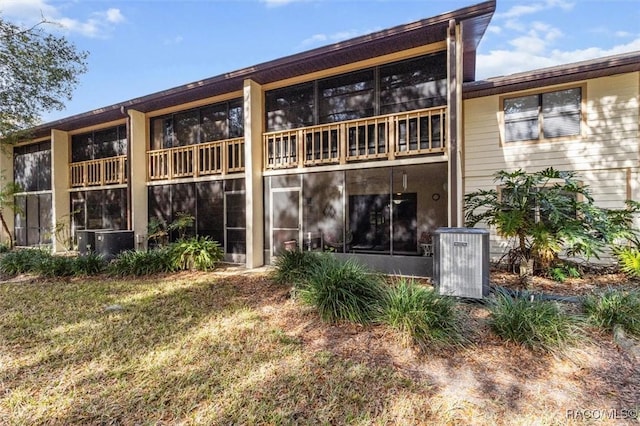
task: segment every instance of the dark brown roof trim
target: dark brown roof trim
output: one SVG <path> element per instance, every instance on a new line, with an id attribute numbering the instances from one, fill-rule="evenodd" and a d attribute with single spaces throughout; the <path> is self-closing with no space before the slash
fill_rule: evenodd
<path id="1" fill-rule="evenodd" d="M 465 80 L 473 79 L 475 72 L 475 50 L 490 21 L 496 7 L 496 0 L 490 0 L 485 2 L 429 18 L 296 54 L 159 92 L 41 125 L 34 129 L 37 134 L 46 135 L 52 128 L 68 131 L 123 118 L 122 108 L 131 108 L 144 112 L 149 112 L 231 92 L 241 90 L 245 79 L 252 79 L 261 84 L 269 83 L 392 53 L 445 40 L 448 23 L 451 19 L 462 23 L 465 55 Z"/>
<path id="2" fill-rule="evenodd" d="M 622 54 L 569 64 L 519 73 L 507 76 L 492 78 L 485 80 L 463 84 L 463 99 L 469 99 L 538 88 L 546 86 L 556 85 L 626 73 L 640 71 L 640 51 Z"/>

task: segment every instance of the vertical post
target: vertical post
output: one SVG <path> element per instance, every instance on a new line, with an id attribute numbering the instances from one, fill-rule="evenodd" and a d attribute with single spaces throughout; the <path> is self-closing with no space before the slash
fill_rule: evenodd
<path id="1" fill-rule="evenodd" d="M 55 229 L 57 223 L 64 223 L 69 229 L 71 225 L 70 210 L 69 178 L 70 156 L 70 138 L 69 133 L 54 129 L 51 132 L 51 150 L 52 198 L 52 217 L 51 230 Z M 58 252 L 68 250 L 65 246 L 67 242 L 60 240 L 59 235 L 52 234 L 53 251 Z"/>
<path id="2" fill-rule="evenodd" d="M 146 242 L 148 218 L 148 193 L 146 183 L 148 165 L 146 156 L 147 138 L 147 126 L 145 113 L 130 109 L 127 111 L 129 118 L 128 147 L 129 159 L 128 157 L 129 168 L 128 187 L 130 196 L 129 215 L 130 224 L 135 236 L 135 245 L 136 249 L 146 249 Z"/>
<path id="3" fill-rule="evenodd" d="M 4 185 L 7 183 L 14 181 L 13 154 L 13 145 L 2 145 L 0 148 L 0 175 L 2 179 L 0 185 Z M 4 212 L 4 218 L 7 224 L 8 229 L 12 234 L 14 231 L 14 226 L 15 212 L 8 210 Z M 0 226 L 0 242 L 7 244 L 9 243 L 9 236 L 5 234 Z"/>
<path id="4" fill-rule="evenodd" d="M 463 226 L 463 196 L 461 141 L 462 129 L 461 125 L 462 113 L 462 53 L 461 28 L 454 19 L 450 19 L 447 37 L 448 88 L 448 118 L 447 122 L 448 146 L 448 185 L 449 197 L 448 214 L 450 227 L 458 227 Z"/>
<path id="5" fill-rule="evenodd" d="M 261 86 L 252 80 L 244 80 L 244 101 L 245 175 L 246 199 L 246 268 L 255 268 L 264 265 L 264 215 L 263 192 L 263 148 L 262 139 L 264 110 L 263 94 Z"/>

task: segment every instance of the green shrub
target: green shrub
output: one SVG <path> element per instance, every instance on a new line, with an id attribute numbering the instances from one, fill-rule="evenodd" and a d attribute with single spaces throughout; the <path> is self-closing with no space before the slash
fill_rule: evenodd
<path id="1" fill-rule="evenodd" d="M 15 275 L 23 273 L 34 273 L 39 271 L 39 264 L 52 256 L 49 250 L 33 248 L 31 249 L 17 249 L 3 254 L 0 258 L 0 272 L 10 275 Z"/>
<path id="2" fill-rule="evenodd" d="M 418 284 L 412 279 L 401 278 L 394 286 L 390 288 L 381 313 L 380 321 L 385 324 L 400 332 L 405 344 L 414 343 L 424 349 L 430 344 L 443 345 L 460 342 L 462 334 L 456 312 L 456 303 L 454 299 L 446 296 L 441 296 L 431 289 Z"/>
<path id="3" fill-rule="evenodd" d="M 533 349 L 539 349 L 550 350 L 557 347 L 561 347 L 575 338 L 576 324 L 570 317 L 562 313 L 557 304 L 553 302 L 536 300 L 530 301 L 524 298 L 513 298 L 505 293 L 498 293 L 495 298 L 489 302 L 490 316 L 489 323 L 493 331 L 503 339 L 519 343 Z"/>
<path id="4" fill-rule="evenodd" d="M 176 270 L 194 270 L 207 271 L 215 268 L 217 263 L 224 259 L 224 252 L 218 243 L 205 236 L 197 236 L 191 238 L 180 240 L 171 244 L 170 248 L 172 253 L 173 264 Z"/>
<path id="5" fill-rule="evenodd" d="M 74 275 L 82 275 L 87 276 L 92 275 L 96 275 L 102 272 L 106 269 L 107 263 L 102 256 L 94 253 L 90 253 L 90 254 L 79 256 L 74 259 L 73 266 Z"/>
<path id="6" fill-rule="evenodd" d="M 8 244 L 2 243 L 0 245 L 0 254 L 2 253 L 6 253 L 10 251 L 11 249 Z"/>
<path id="7" fill-rule="evenodd" d="M 380 312 L 380 308 L 386 294 L 386 285 L 380 275 L 370 273 L 365 267 L 351 260 L 341 264 L 334 256 L 326 254 L 318 257 L 318 262 L 310 269 L 304 284 L 297 293 L 303 302 L 317 308 L 322 319 L 328 322 L 333 322 L 344 320 L 362 324 L 369 322 L 378 316 Z"/>
<path id="8" fill-rule="evenodd" d="M 621 270 L 625 273 L 631 276 L 636 277 L 640 277 L 640 249 L 633 247 L 622 247 L 614 249 L 614 252 L 619 262 Z"/>
<path id="9" fill-rule="evenodd" d="M 112 260 L 107 269 L 110 275 L 119 276 L 139 276 L 148 275 L 165 272 L 173 272 L 175 270 L 172 252 L 169 248 L 158 248 L 147 251 L 126 251 L 118 254 L 116 258 Z"/>
<path id="10" fill-rule="evenodd" d="M 609 289 L 602 293 L 589 295 L 583 301 L 583 307 L 589 322 L 597 326 L 612 330 L 616 324 L 621 326 L 626 332 L 640 337 L 640 290 L 628 291 Z"/>
<path id="11" fill-rule="evenodd" d="M 74 275 L 74 270 L 75 258 L 66 256 L 49 255 L 42 258 L 35 268 L 35 272 L 41 276 L 49 278 L 62 277 L 68 277 Z"/>
<path id="12" fill-rule="evenodd" d="M 561 283 L 565 282 L 569 278 L 580 278 L 581 274 L 577 267 L 567 264 L 561 264 L 551 268 L 549 271 L 549 275 L 553 280 Z"/>
<path id="13" fill-rule="evenodd" d="M 283 284 L 299 284 L 306 277 L 313 266 L 318 263 L 320 254 L 316 252 L 306 251 L 299 251 L 295 250 L 289 251 L 285 250 L 282 254 L 278 255 L 274 260 L 273 264 L 275 268 L 270 276 L 276 283 Z"/>

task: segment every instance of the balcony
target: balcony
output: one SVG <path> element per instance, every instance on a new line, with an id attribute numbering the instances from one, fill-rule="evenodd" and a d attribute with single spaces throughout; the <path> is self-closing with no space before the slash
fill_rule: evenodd
<path id="1" fill-rule="evenodd" d="M 445 153 L 445 140 L 446 106 L 426 109 L 328 124 L 307 127 L 290 130 L 264 133 L 263 138 L 266 170 L 334 164 L 345 164 L 349 162 L 378 160 L 383 159 L 391 160 L 402 157 Z"/>
<path id="2" fill-rule="evenodd" d="M 206 176 L 211 175 L 244 172 L 244 138 L 232 139 L 150 151 L 147 152 L 148 174 L 149 180 L 165 180 L 181 178 Z"/>
<path id="3" fill-rule="evenodd" d="M 126 168 L 127 162 L 126 156 L 116 156 L 107 158 L 78 162 L 70 164 L 70 187 L 75 188 L 80 187 L 99 186 L 123 184 L 127 182 Z"/>

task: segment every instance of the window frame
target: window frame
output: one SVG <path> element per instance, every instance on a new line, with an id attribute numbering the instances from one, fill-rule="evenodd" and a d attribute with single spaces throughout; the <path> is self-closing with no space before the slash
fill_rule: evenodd
<path id="1" fill-rule="evenodd" d="M 538 89 L 511 93 L 499 97 L 499 123 L 500 139 L 499 143 L 501 147 L 506 147 L 545 143 L 569 141 L 584 138 L 586 127 L 586 109 L 587 87 L 586 83 L 575 85 L 548 87 L 542 90 Z M 579 125 L 579 130 L 577 134 L 553 137 L 545 137 L 544 132 L 544 124 L 542 98 L 543 94 L 565 91 L 579 88 L 581 97 L 579 114 L 580 118 Z M 533 139 L 527 139 L 507 141 L 506 132 L 506 128 L 507 124 L 505 110 L 505 101 L 528 96 L 538 96 L 538 110 L 537 114 L 538 128 L 538 137 Z"/>

